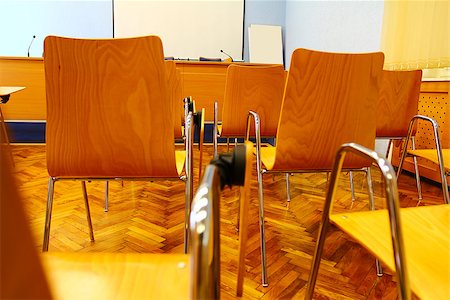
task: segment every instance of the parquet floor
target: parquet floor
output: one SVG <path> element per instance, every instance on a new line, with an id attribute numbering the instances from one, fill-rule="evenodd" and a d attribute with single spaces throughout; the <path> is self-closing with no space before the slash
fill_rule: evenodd
<path id="1" fill-rule="evenodd" d="M 96 241 L 91 244 L 88 234 L 80 182 L 62 181 L 56 183 L 49 251 L 80 252 L 183 252 L 184 184 L 180 181 L 133 182 L 111 182 L 109 212 L 104 213 L 104 182 L 95 181 L 87 184 Z M 246 260 L 246 274 L 243 299 L 303 299 L 321 215 L 327 181 L 325 174 L 298 174 L 291 177 L 291 203 L 287 205 L 284 176 L 265 175 L 264 179 L 268 269 L 270 286 L 265 288 L 260 285 L 260 258 L 256 174 L 253 170 L 251 210 L 247 213 L 250 221 L 248 252 Z M 333 229 L 328 236 L 315 292 L 315 299 L 395 299 L 397 295 L 395 280 L 389 271 L 381 279 L 376 276 L 374 258 L 366 251 L 340 231 Z M 11 145 L 15 162 L 15 175 L 20 184 L 20 191 L 23 196 L 36 244 L 37 251 L 41 251 L 45 213 L 48 177 L 46 169 L 45 145 Z M 238 208 L 237 188 L 222 191 L 221 205 L 221 299 L 234 299 L 236 279 L 238 234 L 236 230 L 236 223 Z M 356 200 L 352 205 L 351 201 L 347 175 L 342 176 L 335 210 L 367 210 L 367 196 L 363 174 L 355 174 Z M 406 175 L 399 180 L 399 190 L 402 207 L 417 205 L 414 177 Z M 424 205 L 442 203 L 442 194 L 438 185 L 423 182 Z M 373 171 L 377 207 L 383 207 L 379 172 Z M 208 163 L 212 156 L 212 146 L 207 145 L 203 164 Z M 218 149 L 225 151 L 225 146 Z M 194 184 L 198 186 L 197 177 Z"/>

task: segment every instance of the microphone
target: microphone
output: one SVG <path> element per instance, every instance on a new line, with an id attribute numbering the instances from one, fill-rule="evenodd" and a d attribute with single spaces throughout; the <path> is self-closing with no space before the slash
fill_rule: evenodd
<path id="1" fill-rule="evenodd" d="M 224 54 L 230 58 L 231 60 L 232 63 L 234 61 L 232 57 L 232 56 L 225 52 L 221 49 L 220 52 Z"/>
<path id="2" fill-rule="evenodd" d="M 30 57 L 30 49 L 36 37 L 34 34 L 29 45 L 28 49 L 27 56 Z"/>

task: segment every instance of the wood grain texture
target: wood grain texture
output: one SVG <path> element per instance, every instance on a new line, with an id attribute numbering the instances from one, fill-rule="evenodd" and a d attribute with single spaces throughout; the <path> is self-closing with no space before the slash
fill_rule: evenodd
<path id="1" fill-rule="evenodd" d="M 173 106 L 168 104 L 169 100 L 161 40 L 157 36 L 123 39 L 110 39 L 91 40 L 63 38 L 50 36 L 44 42 L 44 49 L 47 101 L 47 124 L 46 131 L 47 153 L 47 163 L 49 175 L 57 177 L 178 177 L 175 162 Z"/>
<path id="2" fill-rule="evenodd" d="M 285 69 L 281 66 L 244 66 L 232 64 L 228 67 L 224 97 L 222 109 L 222 117 L 218 118 L 222 120 L 222 126 L 221 137 L 244 137 L 246 133 L 247 121 L 247 117 L 250 110 L 257 112 L 259 114 L 261 122 L 261 136 L 274 137 L 276 134 L 285 84 Z M 253 125 L 251 135 L 255 135 Z"/>
<path id="3" fill-rule="evenodd" d="M 253 150 L 253 145 L 250 141 L 245 142 L 246 148 L 246 165 L 244 181 L 244 186 L 240 187 L 239 212 L 239 234 L 238 257 L 237 282 L 236 285 L 236 295 L 240 297 L 243 293 L 243 289 L 245 268 L 245 260 L 247 247 L 248 231 L 248 226 L 249 222 L 248 217 L 248 211 L 250 203 L 251 179 L 252 170 Z"/>
<path id="4" fill-rule="evenodd" d="M 415 156 L 424 158 L 431 161 L 436 164 L 438 165 L 438 161 L 437 150 L 435 149 L 419 149 L 417 150 L 408 150 L 408 153 Z M 446 172 L 450 172 L 450 149 L 442 149 L 444 168 Z"/>
<path id="5" fill-rule="evenodd" d="M 402 229 L 407 270 L 412 290 L 422 299 L 450 299 L 450 261 L 449 257 L 450 249 L 450 237 L 449 233 L 450 223 L 450 205 L 434 205 L 434 206 L 406 208 L 400 210 L 400 222 Z M 393 251 L 387 210 L 377 210 L 379 211 L 337 214 L 330 216 L 330 220 L 370 251 L 391 269 L 395 270 Z"/>
<path id="6" fill-rule="evenodd" d="M 298 49 L 293 52 L 277 135 L 277 143 L 274 170 L 326 170 L 331 169 L 335 154 L 339 146 L 347 142 L 355 142 L 371 149 L 374 148 L 376 117 L 376 106 L 384 57 L 382 53 L 350 54 L 328 53 L 303 49 Z M 345 168 L 357 168 L 369 165 L 366 161 L 350 156 L 344 163 Z"/>
<path id="7" fill-rule="evenodd" d="M 108 253 L 43 253 L 42 260 L 51 286 L 52 292 L 56 299 L 162 299 L 189 299 L 189 277 L 190 269 L 188 265 L 188 255 L 178 254 Z"/>
<path id="8" fill-rule="evenodd" d="M 108 213 L 104 212 L 104 181 L 94 181 L 87 183 L 87 188 L 96 240 L 91 244 L 87 229 L 84 204 L 79 182 L 67 181 L 57 181 L 52 218 L 52 233 L 49 253 L 62 252 L 154 253 L 183 253 L 184 195 L 185 184 L 181 180 L 154 181 L 140 181 L 110 182 L 110 204 Z M 327 181 L 325 173 L 304 173 L 291 176 L 291 203 L 287 205 L 285 195 L 285 176 L 264 176 L 266 228 L 269 286 L 261 287 L 261 270 L 256 173 L 253 160 L 248 215 L 248 233 L 243 294 L 243 299 L 303 299 L 322 212 Z M 326 241 L 314 299 L 396 299 L 397 293 L 395 278 L 389 270 L 379 279 L 376 274 L 374 257 L 346 234 L 333 228 Z M 37 251 L 41 252 L 48 180 L 46 172 L 45 145 L 21 145 L 11 144 L 15 162 L 14 175 L 23 201 Z M 236 228 L 239 205 L 238 191 L 234 188 L 222 191 L 220 200 L 221 226 L 221 299 L 236 299 L 239 237 Z M 351 201 L 348 176 L 342 174 L 333 209 L 338 213 L 368 210 L 368 197 L 363 175 L 358 171 L 354 176 L 356 201 Z M 404 173 L 398 181 L 401 207 L 414 206 L 418 203 L 414 177 Z M 442 204 L 442 190 L 440 185 L 435 185 L 423 180 L 422 185 L 424 197 L 420 205 Z M 379 172 L 372 167 L 376 208 L 382 208 L 383 201 L 382 184 Z M 205 145 L 203 160 L 204 165 L 212 159 L 213 145 Z M 194 171 L 194 186 L 198 185 L 197 167 Z M 195 166 L 199 157 L 197 147 L 194 147 Z M 226 151 L 226 145 L 219 145 L 219 153 Z"/>
<path id="9" fill-rule="evenodd" d="M 44 67 L 42 59 L 28 58 L 0 57 L 0 85 L 5 86 L 23 86 L 27 88 L 19 94 L 15 95 L 13 101 L 11 101 L 4 108 L 4 115 L 6 120 L 46 120 L 46 108 Z"/>
<path id="10" fill-rule="evenodd" d="M 51 295 L 50 290 L 47 284 L 42 265 L 40 264 L 37 253 L 34 247 L 34 241 L 28 223 L 28 219 L 25 213 L 23 204 L 18 192 L 18 187 L 12 175 L 12 167 L 10 164 L 9 155 L 0 143 L 0 239 L 0 263 L 0 299 L 50 299 Z M 3 136 L 2 130 L 0 135 Z"/>
<path id="11" fill-rule="evenodd" d="M 422 82 L 419 103 L 418 113 L 433 118 L 438 122 L 440 131 L 440 136 L 442 148 L 450 148 L 450 82 Z M 435 148 L 434 136 L 432 128 L 429 122 L 419 120 L 415 137 L 416 145 L 416 149 L 431 149 Z M 434 163 L 428 160 L 419 158 L 418 161 L 420 175 L 437 182 L 441 182 L 440 176 L 438 170 L 438 166 Z M 392 156 L 392 165 L 397 166 L 401 156 L 401 151 L 403 144 L 397 142 L 394 146 Z M 403 169 L 414 173 L 414 166 L 411 160 L 406 159 Z"/>
<path id="12" fill-rule="evenodd" d="M 166 74 L 168 81 L 168 88 L 171 101 L 173 105 L 174 119 L 174 134 L 175 138 L 183 138 L 182 126 L 184 122 L 184 106 L 182 94 L 181 78 L 181 74 L 180 70 L 176 68 L 176 64 L 175 61 L 165 61 L 166 70 Z M 179 117 L 179 122 L 177 121 Z"/>
<path id="13" fill-rule="evenodd" d="M 422 74 L 422 70 L 408 71 L 389 71 L 383 70 L 377 106 L 377 118 L 376 137 L 406 137 L 409 123 L 413 116 L 417 114 Z"/>

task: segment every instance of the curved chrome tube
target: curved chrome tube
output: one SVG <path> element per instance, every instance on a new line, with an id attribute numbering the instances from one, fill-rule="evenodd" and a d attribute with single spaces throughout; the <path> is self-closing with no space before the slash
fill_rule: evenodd
<path id="1" fill-rule="evenodd" d="M 402 150 L 402 156 L 398 168 L 397 173 L 397 177 L 400 176 L 405 158 L 406 159 L 408 142 L 411 138 L 413 130 L 414 124 L 419 119 L 430 122 L 433 127 L 435 141 L 438 161 L 440 172 L 441 181 L 444 199 L 445 203 L 450 204 L 450 199 L 445 171 L 444 167 L 442 149 L 440 141 L 439 126 L 436 120 L 426 116 L 422 115 L 415 115 L 411 120 L 409 124 L 407 137 Z M 418 169 L 416 169 L 416 177 L 419 177 L 418 173 Z M 420 188 L 420 184 L 418 181 L 418 191 Z M 416 179 L 419 180 L 419 178 Z"/>
<path id="2" fill-rule="evenodd" d="M 219 218 L 220 178 L 218 168 L 214 165 L 208 165 L 205 170 L 202 181 L 192 202 L 192 208 L 190 216 L 190 230 L 192 239 L 190 260 L 191 264 L 191 299 L 220 299 L 220 261 Z"/>
<path id="3" fill-rule="evenodd" d="M 312 299 L 315 284 L 318 272 L 327 230 L 330 225 L 329 215 L 337 187 L 339 176 L 341 172 L 344 159 L 348 152 L 371 159 L 379 168 L 385 180 L 385 188 L 386 198 L 389 215 L 390 227 L 394 251 L 394 258 L 398 280 L 399 295 L 400 299 L 410 299 L 410 290 L 404 254 L 400 249 L 404 249 L 403 237 L 400 225 L 399 206 L 397 184 L 397 178 L 394 170 L 387 160 L 374 151 L 354 143 L 349 143 L 341 146 L 337 153 L 330 181 L 321 222 L 318 239 L 315 250 L 305 299 Z"/>
<path id="4" fill-rule="evenodd" d="M 191 204 L 193 196 L 193 133 L 193 128 L 192 130 L 193 122 L 193 117 L 192 112 L 188 112 L 187 116 L 185 120 L 186 148 L 185 173 L 185 182 L 186 186 L 185 193 L 185 221 L 184 244 L 184 253 L 188 253 L 190 239 L 189 224 L 189 217 L 191 208 Z"/>

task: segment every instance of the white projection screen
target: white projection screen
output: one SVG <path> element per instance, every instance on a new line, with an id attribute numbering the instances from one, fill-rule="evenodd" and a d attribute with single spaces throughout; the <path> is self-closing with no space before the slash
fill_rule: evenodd
<path id="1" fill-rule="evenodd" d="M 123 37 L 147 35 L 157 35 L 161 37 L 164 49 L 164 55 L 182 59 L 197 59 L 201 56 L 212 58 L 227 58 L 220 50 L 222 50 L 230 55 L 236 60 L 242 59 L 244 0 L 132 0 L 114 0 L 114 37 L 118 38 Z"/>

